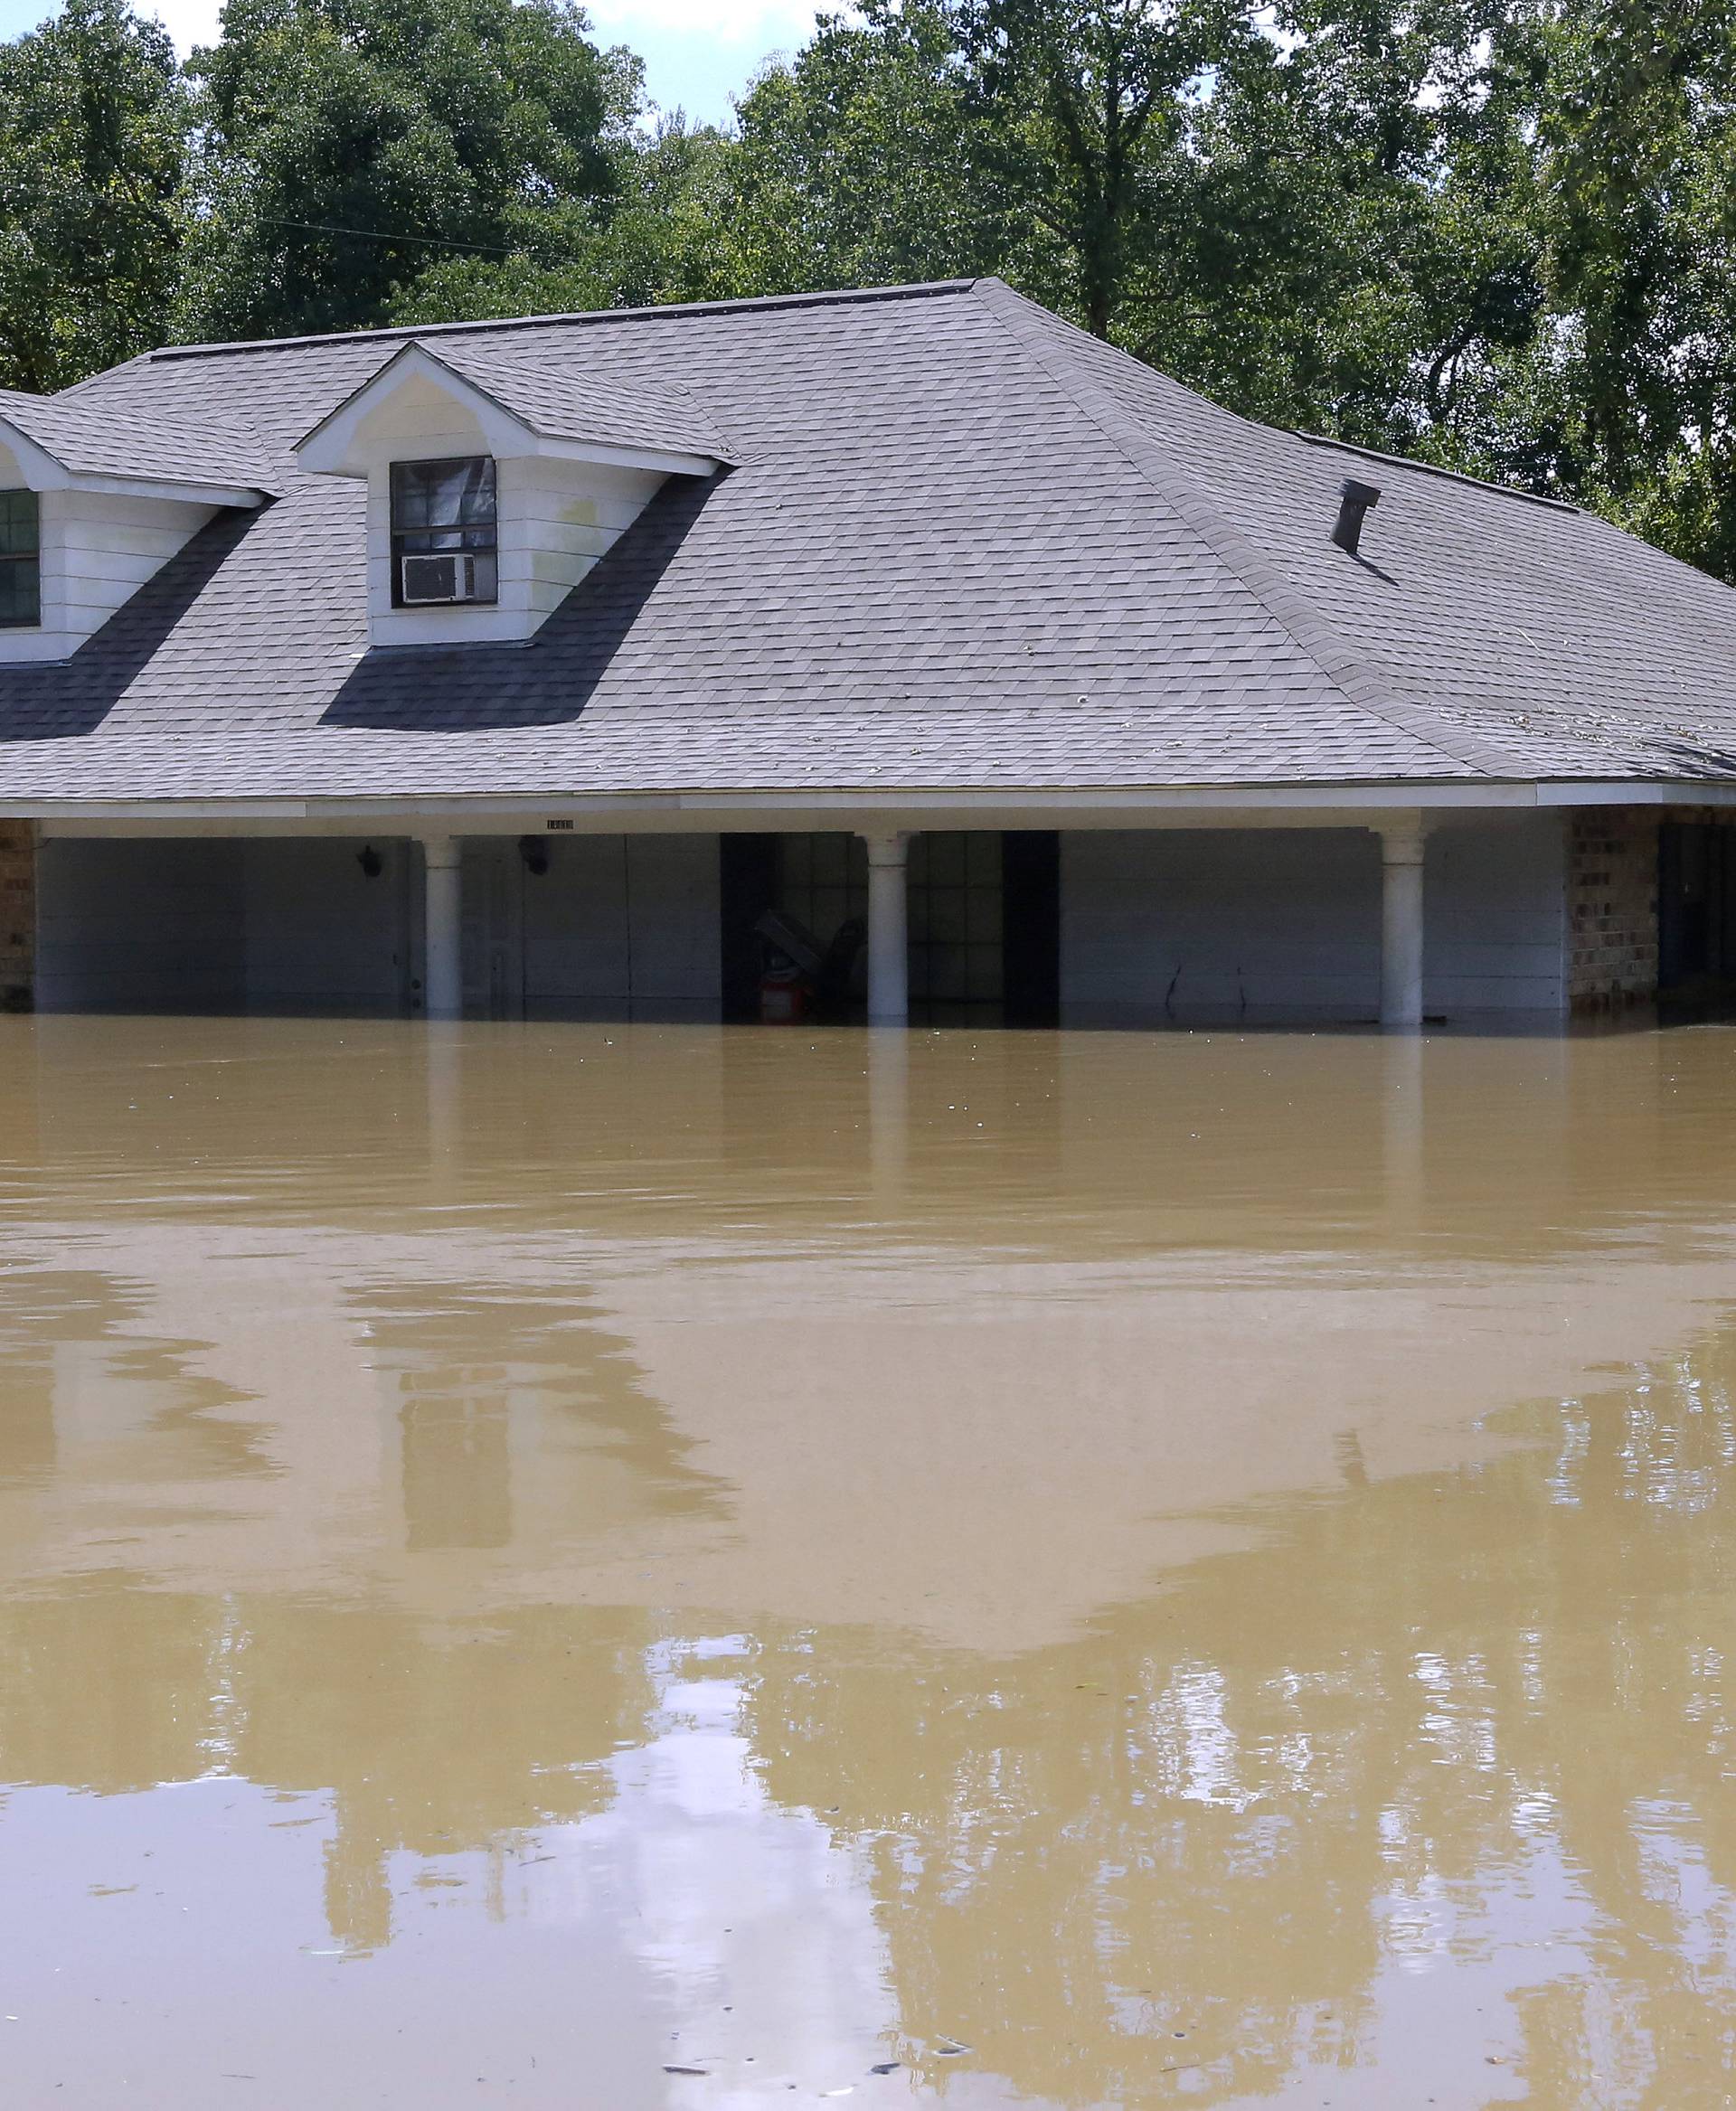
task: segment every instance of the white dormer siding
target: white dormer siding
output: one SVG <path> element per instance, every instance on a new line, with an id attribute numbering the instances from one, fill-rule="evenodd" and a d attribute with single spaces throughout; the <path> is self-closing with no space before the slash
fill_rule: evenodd
<path id="1" fill-rule="evenodd" d="M 55 617 L 70 636 L 90 636 L 216 514 L 217 507 L 183 501 L 70 491 L 42 495 L 44 625 L 50 618 L 52 576 L 55 591 Z M 58 522 L 57 577 L 50 574 L 50 522 Z"/>
<path id="2" fill-rule="evenodd" d="M 605 465 L 580 465 L 533 459 L 514 464 L 510 480 L 515 526 L 522 529 L 522 540 L 502 538 L 502 592 L 509 577 L 523 578 L 526 605 L 540 617 L 550 615 L 636 519 L 665 480 L 664 476 Z"/>
<path id="3" fill-rule="evenodd" d="M 369 637 L 374 647 L 529 640 L 638 515 L 671 474 L 711 475 L 722 457 L 536 429 L 508 406 L 417 345 L 410 345 L 306 438 L 297 450 L 304 469 L 367 481 L 367 535 Z M 495 460 L 498 579 L 495 600 L 407 608 L 393 605 L 391 484 L 392 464 L 479 457 Z"/>
<path id="4" fill-rule="evenodd" d="M 392 606 L 390 475 L 392 462 L 487 454 L 479 436 L 448 429 L 405 441 L 393 440 L 368 467 L 368 542 L 370 641 L 376 646 L 527 640 L 628 526 L 665 480 L 661 475 L 600 465 L 497 456 L 498 591 L 495 602 L 409 608 Z"/>
<path id="5" fill-rule="evenodd" d="M 215 506 L 156 496 L 136 496 L 65 487 L 40 489 L 32 469 L 13 448 L 0 442 L 0 489 L 38 488 L 40 511 L 41 621 L 37 626 L 0 627 L 0 663 L 67 659 L 214 514 Z"/>
<path id="6" fill-rule="evenodd" d="M 0 411 L 0 489 L 30 490 L 38 495 L 40 619 L 35 625 L 0 626 L 0 664 L 68 660 L 223 507 L 257 507 L 264 495 L 259 486 L 203 482 L 197 475 L 127 474 L 67 464 L 21 430 L 9 411 Z"/>

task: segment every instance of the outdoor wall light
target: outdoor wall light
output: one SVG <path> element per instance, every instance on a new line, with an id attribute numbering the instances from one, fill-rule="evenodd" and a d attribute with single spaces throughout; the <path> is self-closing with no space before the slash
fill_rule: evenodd
<path id="1" fill-rule="evenodd" d="M 369 843 L 358 853 L 357 862 L 364 876 L 371 881 L 379 877 L 383 870 L 383 861 L 381 854 Z"/>
<path id="2" fill-rule="evenodd" d="M 546 875 L 550 863 L 549 851 L 546 843 L 535 836 L 524 836 L 519 841 L 520 853 L 526 870 L 533 876 L 541 877 Z"/>

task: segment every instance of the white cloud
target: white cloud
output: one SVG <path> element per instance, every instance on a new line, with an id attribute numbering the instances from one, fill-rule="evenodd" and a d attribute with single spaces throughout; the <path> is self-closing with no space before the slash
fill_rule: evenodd
<path id="1" fill-rule="evenodd" d="M 155 16 L 169 32 L 179 52 L 184 56 L 195 46 L 214 43 L 218 35 L 222 0 L 151 0 L 140 8 L 140 13 Z"/>
<path id="2" fill-rule="evenodd" d="M 812 32 L 817 7 L 812 0 L 589 0 L 593 32 L 602 42 L 623 42 L 636 49 L 676 39 L 757 57 L 763 52 L 797 47 Z M 217 40 L 222 0 L 149 0 L 144 10 L 164 23 L 182 52 Z M 835 3 L 829 11 L 845 12 Z"/>
<path id="3" fill-rule="evenodd" d="M 595 32 L 605 39 L 639 48 L 643 42 L 671 37 L 691 38 L 706 44 L 759 52 L 799 44 L 811 33 L 816 11 L 812 0 L 728 0 L 721 6 L 716 0 L 590 0 L 589 10 Z"/>

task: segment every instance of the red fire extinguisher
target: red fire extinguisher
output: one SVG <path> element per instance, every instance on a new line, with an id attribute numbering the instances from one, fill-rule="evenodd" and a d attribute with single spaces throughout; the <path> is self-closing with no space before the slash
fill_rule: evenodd
<path id="1" fill-rule="evenodd" d="M 762 976 L 760 986 L 760 1022 L 769 1024 L 795 1024 L 802 1023 L 806 1011 L 806 991 L 797 970 L 791 966 L 768 969 Z"/>

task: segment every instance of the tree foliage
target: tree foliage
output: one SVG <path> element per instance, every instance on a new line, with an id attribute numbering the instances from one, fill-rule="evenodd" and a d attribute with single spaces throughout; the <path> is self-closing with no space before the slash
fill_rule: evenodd
<path id="1" fill-rule="evenodd" d="M 614 168 L 605 136 L 613 110 L 610 71 L 586 35 L 582 13 L 561 0 L 228 0 L 221 42 L 193 57 L 200 134 L 182 311 L 188 334 L 225 337 L 325 331 L 381 321 L 398 289 L 440 255 L 524 253 L 554 261 L 583 243 Z"/>
<path id="2" fill-rule="evenodd" d="M 70 0 L 60 18 L 0 49 L 0 386 L 50 391 L 162 340 L 177 284 L 187 101 L 170 42 L 159 26 L 136 18 L 120 0 Z"/>
<path id="3" fill-rule="evenodd" d="M 571 0 L 228 0 L 219 41 L 180 70 L 161 32 L 114 0 L 71 0 L 58 19 L 0 52 L 0 382 L 53 389 L 165 335 L 250 335 L 855 286 L 995 271 L 1094 332 L 1250 414 L 1406 451 L 1594 504 L 1726 577 L 1736 578 L 1736 0 L 863 0 L 753 80 L 728 127 L 695 127 L 650 106 L 633 55 L 599 48 Z"/>

